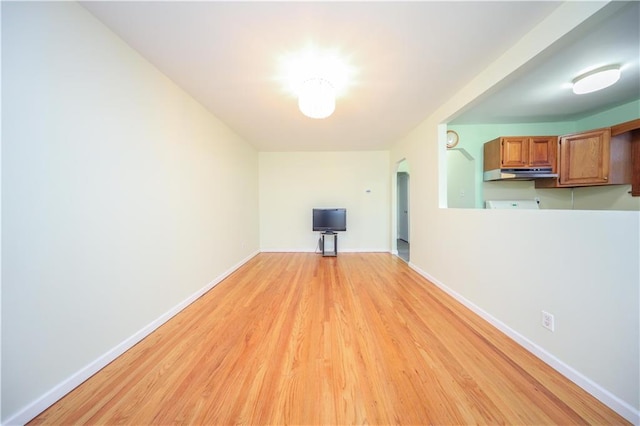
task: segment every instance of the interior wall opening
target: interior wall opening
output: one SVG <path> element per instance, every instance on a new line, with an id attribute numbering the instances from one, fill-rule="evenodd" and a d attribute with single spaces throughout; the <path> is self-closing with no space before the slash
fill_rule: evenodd
<path id="1" fill-rule="evenodd" d="M 409 205 L 410 207 L 409 196 L 409 189 L 410 179 L 409 166 L 407 160 L 403 160 L 398 163 L 396 174 L 397 186 L 397 205 L 396 224 L 397 228 L 396 239 L 397 255 L 408 263 L 410 258 Z"/>

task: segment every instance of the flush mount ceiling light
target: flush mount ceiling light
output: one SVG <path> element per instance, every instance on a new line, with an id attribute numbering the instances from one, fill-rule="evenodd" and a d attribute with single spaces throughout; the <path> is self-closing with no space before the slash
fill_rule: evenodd
<path id="1" fill-rule="evenodd" d="M 573 92 L 576 94 L 584 94 L 594 92 L 610 86 L 616 83 L 620 77 L 620 70 L 618 66 L 606 66 L 608 67 L 599 68 L 582 75 L 573 80 Z"/>
<path id="2" fill-rule="evenodd" d="M 335 89 L 331 82 L 323 78 L 318 77 L 314 77 L 303 82 L 298 93 L 298 105 L 300 110 L 305 116 L 316 119 L 323 119 L 328 117 L 335 111 Z"/>
<path id="3" fill-rule="evenodd" d="M 282 79 L 289 89 L 298 99 L 298 107 L 305 116 L 316 119 L 323 119 L 332 115 L 335 110 L 337 97 L 344 91 L 352 71 L 345 63 L 337 52 L 333 51 L 321 52 L 311 46 L 302 51 L 285 57 L 282 64 Z"/>

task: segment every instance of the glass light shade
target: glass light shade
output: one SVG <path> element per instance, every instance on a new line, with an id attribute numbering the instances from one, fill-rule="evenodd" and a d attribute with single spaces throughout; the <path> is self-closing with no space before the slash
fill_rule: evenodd
<path id="1" fill-rule="evenodd" d="M 573 92 L 576 94 L 584 94 L 589 93 L 603 89 L 612 85 L 618 81 L 620 77 L 620 72 L 619 68 L 613 68 L 609 67 L 605 69 L 599 69 L 579 77 L 573 81 Z"/>
<path id="2" fill-rule="evenodd" d="M 332 84 L 324 78 L 312 78 L 303 82 L 298 93 L 298 105 L 301 112 L 308 117 L 316 119 L 322 119 L 330 116 L 335 111 L 335 90 Z"/>

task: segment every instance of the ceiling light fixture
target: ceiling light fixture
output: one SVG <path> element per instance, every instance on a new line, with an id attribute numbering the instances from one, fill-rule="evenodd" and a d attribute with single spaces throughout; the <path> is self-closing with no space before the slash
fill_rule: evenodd
<path id="1" fill-rule="evenodd" d="M 616 83 L 620 77 L 620 70 L 618 66 L 607 66 L 591 71 L 580 76 L 573 80 L 573 92 L 576 94 L 584 94 L 594 92 L 610 86 Z"/>
<path id="2" fill-rule="evenodd" d="M 323 119 L 328 117 L 335 111 L 335 88 L 331 82 L 324 78 L 319 77 L 316 77 L 303 81 L 298 93 L 298 105 L 300 110 L 305 116 L 316 119 Z"/>
<path id="3" fill-rule="evenodd" d="M 281 78 L 288 88 L 290 92 L 298 98 L 298 107 L 305 116 L 316 119 L 323 119 L 332 115 L 336 107 L 336 98 L 343 94 L 350 78 L 353 73 L 353 69 L 345 63 L 337 51 L 333 50 L 320 51 L 310 46 L 301 51 L 289 54 L 282 58 L 281 70 Z"/>

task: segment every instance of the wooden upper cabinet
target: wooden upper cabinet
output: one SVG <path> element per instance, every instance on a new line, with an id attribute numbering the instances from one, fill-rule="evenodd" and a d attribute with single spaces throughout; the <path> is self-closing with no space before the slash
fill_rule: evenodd
<path id="1" fill-rule="evenodd" d="M 632 196 L 640 196 L 640 129 L 637 129 L 631 132 L 631 142 L 632 172 Z"/>
<path id="2" fill-rule="evenodd" d="M 629 139 L 631 160 L 631 180 L 632 188 L 631 192 L 632 196 L 640 196 L 640 118 L 632 120 L 611 127 L 611 135 L 614 140 L 624 138 Z"/>
<path id="3" fill-rule="evenodd" d="M 631 165 L 631 132 L 622 133 L 612 136 L 611 128 L 605 128 L 590 131 L 562 136 L 558 143 L 558 178 L 537 180 L 535 184 L 535 188 L 548 188 L 605 185 L 612 184 L 624 184 L 631 183 L 632 170 Z"/>
<path id="4" fill-rule="evenodd" d="M 557 137 L 530 137 L 528 144 L 528 153 L 529 151 L 528 162 L 531 167 L 552 167 L 553 171 L 556 172 Z"/>
<path id="5" fill-rule="evenodd" d="M 484 171 L 505 168 L 514 168 L 551 167 L 554 173 L 556 169 L 557 136 L 521 136 L 519 137 L 501 137 L 485 143 L 484 148 Z"/>
<path id="6" fill-rule="evenodd" d="M 560 185 L 608 184 L 609 179 L 610 135 L 610 129 L 602 129 L 600 130 L 561 137 L 559 142 L 560 160 Z"/>
<path id="7" fill-rule="evenodd" d="M 501 159 L 501 164 L 502 168 L 518 168 L 527 167 L 528 163 L 528 139 L 523 137 L 505 137 L 501 139 L 501 150 L 502 154 Z"/>

